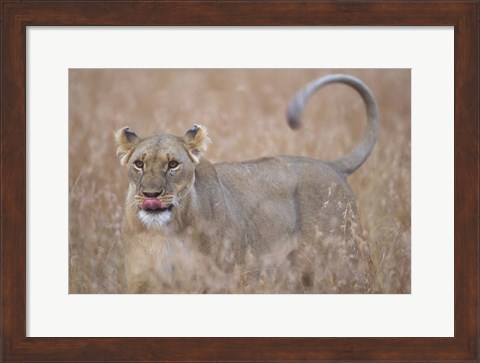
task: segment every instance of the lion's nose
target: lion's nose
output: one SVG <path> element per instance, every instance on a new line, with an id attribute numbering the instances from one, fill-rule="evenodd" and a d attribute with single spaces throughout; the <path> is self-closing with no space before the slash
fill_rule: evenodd
<path id="1" fill-rule="evenodd" d="M 160 196 L 163 192 L 163 189 L 159 191 L 142 191 L 142 193 L 145 197 L 150 198 L 156 198 Z"/>

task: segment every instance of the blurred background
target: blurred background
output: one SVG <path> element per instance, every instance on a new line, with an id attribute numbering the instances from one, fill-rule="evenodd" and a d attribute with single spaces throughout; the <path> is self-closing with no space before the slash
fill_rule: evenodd
<path id="1" fill-rule="evenodd" d="M 205 156 L 212 162 L 248 160 L 264 156 L 285 154 L 307 156 L 325 160 L 335 159 L 345 154 L 359 141 L 365 126 L 365 110 L 361 97 L 346 85 L 330 85 L 315 94 L 307 105 L 304 115 L 304 127 L 296 131 L 290 130 L 285 120 L 287 104 L 294 93 L 315 78 L 331 73 L 346 73 L 362 79 L 375 94 L 380 112 L 380 132 L 374 151 L 365 164 L 348 179 L 355 194 L 365 239 L 368 243 L 373 269 L 369 293 L 410 293 L 411 275 L 411 173 L 410 70 L 377 69 L 373 70 L 315 69 L 216 69 L 183 70 L 155 69 L 149 70 L 69 69 L 69 293 L 125 293 L 125 281 L 120 233 L 124 201 L 128 184 L 127 170 L 118 162 L 113 135 L 114 130 L 127 125 L 141 137 L 163 132 L 182 135 L 195 123 L 207 126 L 212 143 Z M 165 284 L 158 272 L 152 270 L 152 283 L 158 282 L 159 289 L 144 292 L 187 293 L 198 292 L 201 285 L 216 277 L 204 260 L 188 256 L 188 269 L 177 272 L 185 275 Z M 245 282 L 245 273 L 240 272 L 228 280 L 219 291 L 232 293 L 283 292 L 279 277 L 271 274 Z M 324 274 L 316 274 L 316 293 L 336 293 L 343 263 L 334 253 L 323 256 Z"/>

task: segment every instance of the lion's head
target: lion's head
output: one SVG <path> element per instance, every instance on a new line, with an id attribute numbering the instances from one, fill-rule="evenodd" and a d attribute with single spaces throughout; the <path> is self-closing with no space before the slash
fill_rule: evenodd
<path id="1" fill-rule="evenodd" d="M 129 200 L 130 206 L 137 209 L 137 216 L 147 228 L 162 227 L 172 218 L 172 209 L 176 207 L 189 192 L 195 182 L 195 169 L 207 147 L 210 141 L 205 128 L 199 125 L 195 125 L 182 137 L 166 134 L 161 134 L 146 138 L 139 137 L 127 127 L 118 130 L 115 134 L 115 139 L 118 147 L 117 155 L 120 159 L 121 164 L 127 166 L 130 180 L 130 187 L 133 192 L 133 200 Z"/>

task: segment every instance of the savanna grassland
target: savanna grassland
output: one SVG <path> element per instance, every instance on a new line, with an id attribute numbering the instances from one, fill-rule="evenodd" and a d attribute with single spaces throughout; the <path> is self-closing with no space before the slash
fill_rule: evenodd
<path id="1" fill-rule="evenodd" d="M 355 91 L 344 85 L 330 85 L 315 94 L 310 101 L 304 114 L 304 127 L 293 132 L 285 121 L 286 107 L 293 94 L 311 80 L 329 73 L 346 73 L 358 77 L 368 85 L 376 97 L 380 114 L 380 132 L 374 151 L 365 164 L 348 179 L 356 197 L 369 264 L 367 293 L 410 293 L 411 275 L 411 173 L 410 70 L 292 70 L 69 70 L 69 293 L 122 293 L 126 291 L 124 251 L 120 237 L 124 201 L 128 184 L 127 169 L 118 162 L 113 132 L 127 125 L 141 137 L 163 132 L 182 135 L 195 123 L 207 126 L 212 143 L 205 156 L 212 162 L 248 160 L 264 156 L 289 154 L 332 160 L 344 155 L 360 140 L 365 124 L 365 110 L 362 100 Z M 281 257 L 274 261 L 260 261 L 251 256 L 252 262 L 228 274 L 219 270 L 208 256 L 200 255 L 192 245 L 179 245 L 169 254 L 167 262 L 161 263 L 154 259 L 142 261 L 151 271 L 142 291 L 149 293 L 285 293 L 299 277 L 298 272 L 282 262 Z M 345 253 L 339 245 L 329 245 L 321 249 L 306 241 L 305 249 L 309 262 L 315 266 L 310 292 L 321 293 L 356 292 L 341 287 L 349 286 L 349 275 L 345 273 Z"/>

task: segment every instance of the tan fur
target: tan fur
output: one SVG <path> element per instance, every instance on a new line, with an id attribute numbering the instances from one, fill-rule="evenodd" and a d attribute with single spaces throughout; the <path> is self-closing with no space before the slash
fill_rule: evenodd
<path id="1" fill-rule="evenodd" d="M 289 251 L 287 259 L 293 263 L 302 263 L 301 248 L 304 242 L 315 242 L 321 249 L 333 243 L 346 246 L 345 267 L 355 270 L 365 247 L 360 241 L 361 230 L 354 196 L 347 182 L 347 176 L 365 161 L 375 142 L 378 125 L 376 106 L 370 91 L 358 79 L 343 75 L 334 75 L 319 79 L 297 94 L 290 107 L 289 120 L 292 127 L 298 126 L 300 114 L 309 96 L 317 89 L 328 83 L 340 82 L 348 84 L 358 90 L 367 105 L 368 125 L 364 138 L 352 152 L 334 162 L 325 162 L 305 157 L 285 156 L 272 157 L 243 162 L 213 164 L 204 158 L 209 140 L 206 128 L 196 125 L 182 137 L 166 134 L 140 138 L 127 128 L 116 131 L 115 136 L 118 147 L 117 154 L 123 164 L 128 166 L 130 181 L 126 201 L 122 238 L 126 251 L 126 268 L 130 292 L 141 291 L 140 285 L 148 282 L 148 271 L 145 266 L 152 263 L 163 264 L 168 257 L 168 246 L 179 241 L 193 241 L 193 246 L 204 255 L 210 256 L 216 265 L 227 273 L 245 262 L 247 251 L 255 256 L 261 256 L 280 249 Z M 142 193 L 154 195 L 170 210 L 154 214 L 153 219 L 141 222 L 140 207 L 145 197 Z M 144 163 L 141 171 L 133 164 L 139 160 Z M 179 164 L 173 171 L 168 164 L 173 160 Z"/>

